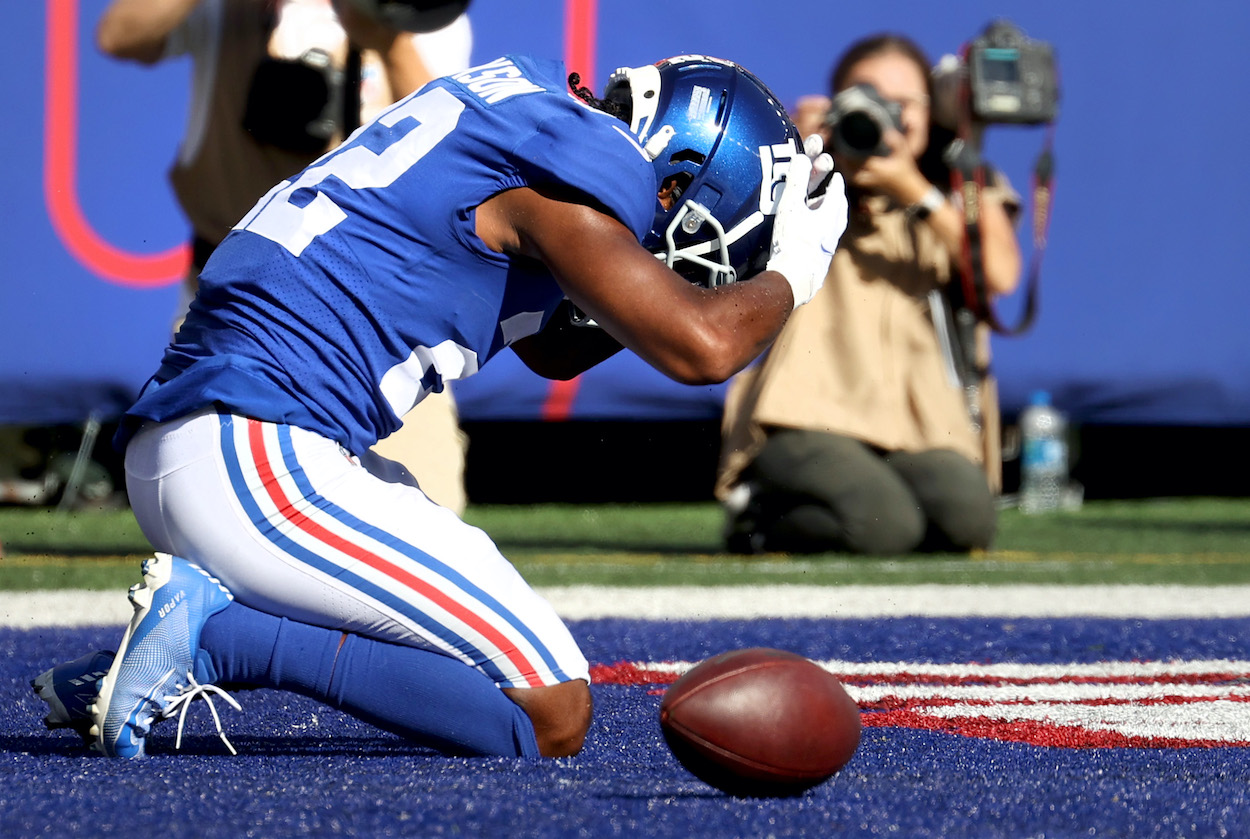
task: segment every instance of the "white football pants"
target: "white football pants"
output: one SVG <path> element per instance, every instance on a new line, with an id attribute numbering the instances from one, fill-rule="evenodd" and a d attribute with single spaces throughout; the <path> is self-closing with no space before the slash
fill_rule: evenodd
<path id="1" fill-rule="evenodd" d="M 281 617 L 392 642 L 436 650 L 478 668 L 502 687 L 541 687 L 579 678 L 589 680 L 587 661 L 552 606 L 532 590 L 484 533 L 428 499 L 402 467 L 371 452 L 358 459 L 334 442 L 302 429 L 207 410 L 165 423 L 145 425 L 130 442 L 124 458 L 130 502 L 142 530 L 155 548 L 195 562 L 220 579 L 244 605 Z"/>

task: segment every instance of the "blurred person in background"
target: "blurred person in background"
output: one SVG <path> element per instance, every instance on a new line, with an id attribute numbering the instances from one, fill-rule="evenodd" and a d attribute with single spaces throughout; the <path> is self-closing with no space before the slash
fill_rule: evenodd
<path id="1" fill-rule="evenodd" d="M 368 2 L 350 0 L 113 0 L 97 23 L 97 46 L 108 55 L 149 65 L 181 56 L 191 57 L 191 92 L 186 129 L 169 176 L 175 195 L 192 228 L 192 263 L 184 280 L 174 329 L 176 333 L 211 254 L 231 229 L 273 185 L 296 174 L 342 140 L 358 124 L 437 77 L 467 68 L 473 38 L 464 3 L 427 3 L 429 32 L 408 32 L 382 21 Z M 407 467 L 430 497 L 460 514 L 465 509 L 464 468 L 467 440 L 460 430 L 452 392 L 446 391 L 422 402 L 396 432 L 377 444 L 378 453 Z M 350 49 L 359 57 L 359 93 L 344 89 Z M 358 114 L 347 111 L 358 102 Z"/>
<path id="2" fill-rule="evenodd" d="M 830 78 L 833 96 L 865 83 L 896 108 L 901 128 L 883 131 L 880 146 L 871 155 L 840 150 L 828 120 L 833 99 L 814 95 L 801 100 L 794 116 L 802 134 L 822 134 L 846 180 L 851 219 L 821 292 L 791 319 L 765 357 L 735 378 L 727 395 L 717 493 L 727 509 L 727 548 L 734 552 L 843 552 L 880 555 L 930 551 L 965 552 L 989 547 L 996 531 L 996 492 L 1000 485 L 999 416 L 993 380 L 986 378 L 971 396 L 952 373 L 945 333 L 948 289 L 957 273 L 965 235 L 965 216 L 940 160 L 941 148 L 931 147 L 933 89 L 928 58 L 910 38 L 885 33 L 855 42 L 839 59 Z M 1011 293 L 1021 276 L 1021 258 L 1013 224 L 1018 198 L 1002 178 L 981 192 L 985 284 L 992 295 Z M 984 370 L 989 362 L 988 328 L 978 325 L 972 351 Z"/>

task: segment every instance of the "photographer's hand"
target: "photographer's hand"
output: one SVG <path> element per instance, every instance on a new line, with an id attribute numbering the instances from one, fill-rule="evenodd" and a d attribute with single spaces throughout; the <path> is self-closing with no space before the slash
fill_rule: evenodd
<path id="1" fill-rule="evenodd" d="M 804 140 L 813 135 L 819 135 L 826 146 L 829 140 L 826 120 L 832 101 L 829 96 L 817 95 L 805 95 L 798 100 L 791 115 L 797 129 Z"/>
<path id="2" fill-rule="evenodd" d="M 332 4 L 342 26 L 352 44 L 362 49 L 370 49 L 383 53 L 390 49 L 400 33 L 396 30 L 389 27 L 380 20 L 368 14 L 363 6 L 344 0 L 333 0 Z"/>
<path id="3" fill-rule="evenodd" d="M 351 44 L 358 48 L 376 52 L 382 63 L 384 80 L 389 89 L 389 95 L 381 97 L 383 101 L 374 104 L 372 110 L 377 110 L 379 105 L 388 105 L 411 93 L 430 81 L 432 77 L 411 34 L 394 29 L 367 13 L 363 5 L 347 0 L 332 0 L 334 8 Z M 366 117 L 371 108 L 366 104 Z"/>
<path id="4" fill-rule="evenodd" d="M 114 0 L 105 10 L 96 25 L 96 43 L 101 51 L 116 58 L 132 60 L 145 64 L 155 64 L 164 57 L 167 39 L 174 30 L 185 21 L 198 4 L 199 0 Z"/>
<path id="5" fill-rule="evenodd" d="M 884 138 L 891 151 L 890 156 L 872 156 L 858 164 L 848 179 L 856 186 L 892 197 L 900 207 L 911 207 L 922 201 L 933 186 L 920 171 L 916 160 L 908 149 L 904 135 L 898 132 L 888 132 Z M 993 295 L 1009 294 L 1018 283 L 1021 267 L 1021 258 L 1013 227 L 1001 203 L 982 197 L 980 219 L 986 286 Z M 965 220 L 961 209 L 944 199 L 936 208 L 932 208 L 922 223 L 928 225 L 937 235 L 951 254 L 962 255 L 965 232 Z"/>
<path id="6" fill-rule="evenodd" d="M 906 136 L 898 131 L 890 130 L 882 136 L 891 153 L 887 156 L 870 156 L 853 164 L 849 180 L 855 186 L 866 191 L 891 196 L 900 206 L 907 207 L 921 200 L 933 185 L 922 174 L 908 146 Z"/>

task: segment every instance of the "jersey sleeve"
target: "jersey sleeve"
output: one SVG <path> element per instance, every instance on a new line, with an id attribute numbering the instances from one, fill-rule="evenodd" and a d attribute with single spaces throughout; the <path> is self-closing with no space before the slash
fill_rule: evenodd
<path id="1" fill-rule="evenodd" d="M 655 171 L 651 162 L 620 120 L 576 103 L 554 118 L 544 120 L 515 150 L 521 175 L 529 183 L 557 183 L 573 188 L 601 204 L 632 231 L 640 241 L 650 229 L 655 215 L 657 188 Z"/>

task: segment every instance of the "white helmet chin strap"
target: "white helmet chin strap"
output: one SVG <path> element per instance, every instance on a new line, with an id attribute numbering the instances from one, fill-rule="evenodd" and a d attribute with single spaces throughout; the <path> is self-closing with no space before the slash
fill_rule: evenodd
<path id="1" fill-rule="evenodd" d="M 670 125 L 667 124 L 662 126 L 648 139 L 643 147 L 644 151 L 653 162 L 663 152 L 676 133 L 675 129 Z"/>

